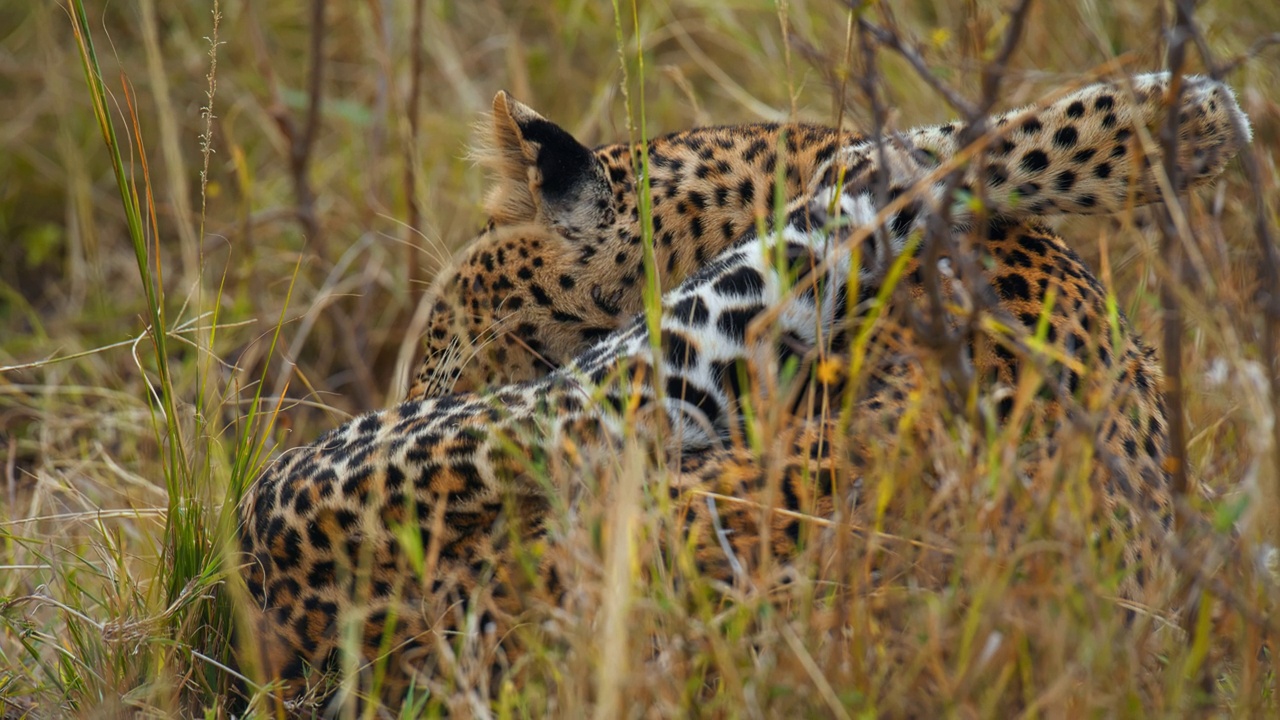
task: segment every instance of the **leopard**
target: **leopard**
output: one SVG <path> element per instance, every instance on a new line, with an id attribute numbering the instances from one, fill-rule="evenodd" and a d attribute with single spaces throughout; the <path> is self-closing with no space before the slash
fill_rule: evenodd
<path id="1" fill-rule="evenodd" d="M 1056 441 L 1074 406 L 1096 411 L 1089 431 L 1108 457 L 1090 479 L 1103 496 L 1099 510 L 1125 539 L 1142 535 L 1134 518 L 1154 516 L 1157 529 L 1167 527 L 1171 505 L 1163 459 L 1168 451 L 1159 365 L 1121 316 L 1108 315 L 1105 291 L 1063 239 L 1034 222 L 1047 207 L 1091 210 L 1106 201 L 1053 192 L 1002 189 L 1021 175 L 965 169 L 976 202 L 943 180 L 958 126 L 947 131 L 865 140 L 838 147 L 814 169 L 815 187 L 786 205 L 782 223 L 755 226 L 663 295 L 658 324 L 638 315 L 543 375 L 484 390 L 418 398 L 358 418 L 273 461 L 248 489 L 240 506 L 244 575 L 259 666 L 293 699 L 304 693 L 313 674 L 338 664 L 344 627 L 354 625 L 362 660 L 386 667 L 382 693 L 393 703 L 434 666 L 447 633 L 465 629 L 455 607 L 474 608 L 490 638 L 507 638 L 530 598 L 530 581 L 517 556 L 522 540 L 553 538 L 546 524 L 553 507 L 576 498 L 577 488 L 551 486 L 537 466 L 568 466 L 558 477 L 591 477 L 623 447 L 640 441 L 668 460 L 672 472 L 666 485 L 702 572 L 729 583 L 766 548 L 778 558 L 794 557 L 802 543 L 801 517 L 826 517 L 857 500 L 860 468 L 874 455 L 886 428 L 900 427 L 908 396 L 936 382 L 931 345 L 909 315 L 930 296 L 920 240 L 939 216 L 947 219 L 949 237 L 976 243 L 984 282 L 971 283 L 954 249 L 936 260 L 941 321 L 964 337 L 966 360 L 989 387 L 1016 388 L 1033 369 L 1049 379 L 1047 393 L 987 393 L 1003 423 L 1031 422 L 1028 466 L 1053 465 L 1067 448 Z M 1141 116 L 1121 106 L 1123 93 L 1087 88 L 1090 108 L 1110 96 L 1118 119 L 1096 149 L 1132 171 L 1122 188 L 1129 203 L 1159 198 L 1140 161 L 1112 154 L 1125 123 Z M 789 407 L 797 419 L 763 451 L 742 442 L 745 404 Z M 1207 142 L 1213 150 L 1186 152 L 1188 188 L 1211 178 L 1246 137 L 1214 144 L 1217 134 L 1199 126 L 1186 132 L 1189 143 Z M 1187 78 L 1181 122 L 1194 125 L 1213 112 L 1239 112 L 1227 87 L 1215 81 Z M 1001 331 L 965 321 L 975 301 L 972 284 L 996 294 Z M 725 501 L 763 498 L 771 465 L 782 467 L 779 512 L 764 520 L 753 504 Z M 1169 87 L 1166 76 L 1133 78 L 1133 97 L 1152 104 Z M 1138 579 L 1154 565 L 1154 550 L 1135 539 L 1125 557 Z M 921 446 L 950 431 L 944 417 L 913 430 Z M 1071 95 L 1038 117 L 1081 119 Z M 779 373 L 796 363 L 844 365 L 838 373 Z M 559 596 L 563 582 L 548 568 L 531 590 Z M 855 429 L 823 410 L 851 396 Z M 1026 118 L 1014 115 L 989 125 L 1021 133 Z M 429 570 L 415 565 L 409 544 L 426 550 Z M 1229 138 L 1239 122 L 1217 128 Z"/>
<path id="2" fill-rule="evenodd" d="M 529 107 L 500 92 L 495 96 L 487 134 L 473 156 L 493 175 L 493 185 L 485 204 L 490 219 L 480 235 L 465 244 L 457 261 L 436 276 L 423 301 L 429 306 L 422 360 L 407 393 L 408 400 L 535 378 L 566 362 L 594 340 L 620 327 L 643 307 L 645 277 L 656 276 L 658 290 L 668 290 L 738 240 L 746 229 L 774 220 L 775 208 L 806 192 L 838 149 L 866 139 L 856 132 L 802 123 L 774 123 L 706 127 L 666 134 L 639 144 L 615 143 L 591 149 Z M 1152 202 L 1161 194 L 1153 175 L 1142 166 L 1138 129 L 1155 127 L 1166 113 L 1158 83 L 1132 88 L 1102 82 L 1067 94 L 1047 106 L 1022 108 L 996 116 L 985 185 L 988 192 L 1017 193 L 1028 216 L 1059 214 L 1106 214 Z M 1233 102 L 1212 97 L 1188 102 L 1180 129 L 1178 191 L 1216 176 L 1231 155 Z M 945 159 L 955 158 L 964 123 L 952 122 L 906 131 L 907 140 Z M 652 271 L 645 272 L 644 232 L 652 236 Z"/>

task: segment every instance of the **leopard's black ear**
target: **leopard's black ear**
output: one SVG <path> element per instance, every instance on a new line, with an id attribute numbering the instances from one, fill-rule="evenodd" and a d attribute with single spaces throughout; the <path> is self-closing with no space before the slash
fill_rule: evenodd
<path id="1" fill-rule="evenodd" d="M 478 149 L 476 156 L 495 173 L 496 184 L 490 192 L 487 205 L 490 216 L 498 224 L 542 222 L 570 235 L 597 225 L 610 202 L 611 195 L 602 165 L 591 150 L 566 131 L 500 90 L 494 98 L 488 143 Z"/>

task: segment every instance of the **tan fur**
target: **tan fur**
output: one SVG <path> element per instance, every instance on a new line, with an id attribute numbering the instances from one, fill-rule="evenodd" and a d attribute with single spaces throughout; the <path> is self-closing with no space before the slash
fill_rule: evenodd
<path id="1" fill-rule="evenodd" d="M 495 181 L 485 201 L 486 210 L 497 224 L 532 222 L 539 219 L 540 211 L 537 190 L 540 179 L 533 164 L 536 159 L 536 149 L 522 139 L 515 116 L 537 115 L 532 110 L 513 100 L 504 91 L 499 91 L 494 98 L 488 125 L 489 135 L 473 149 L 471 157 L 490 173 Z"/>
<path id="2" fill-rule="evenodd" d="M 605 184 L 591 198 L 608 197 L 610 216 L 600 218 L 595 204 L 584 196 L 557 217 L 539 208 L 536 154 L 520 133 L 517 121 L 546 120 L 499 92 L 490 142 L 482 154 L 494 175 L 490 226 L 465 247 L 452 270 L 437 277 L 426 298 L 434 306 L 425 341 L 425 354 L 408 397 L 432 396 L 539 377 L 639 311 L 643 276 L 636 179 L 633 167 L 638 149 L 617 143 L 592 151 L 599 173 L 591 182 Z M 970 162 L 965 187 L 994 207 L 1015 208 L 1019 215 L 1108 213 L 1161 200 L 1163 195 L 1139 138 L 1164 122 L 1168 81 L 1156 74 L 1091 85 L 1046 104 L 1009 112 L 992 119 L 983 163 Z M 662 290 L 668 290 L 773 213 L 776 168 L 785 163 L 783 198 L 799 197 L 814 182 L 836 183 L 829 170 L 868 140 L 814 125 L 769 125 L 703 128 L 662 136 L 649 142 L 656 264 Z M 1248 127 L 1228 86 L 1191 76 L 1183 81 L 1178 174 L 1185 190 L 1215 177 L 1245 138 L 1233 137 L 1236 120 Z M 958 157 L 959 123 L 916 128 L 888 139 L 945 163 Z"/>
<path id="3" fill-rule="evenodd" d="M 518 628 L 531 602 L 561 603 L 566 594 L 554 540 L 543 525 L 553 505 L 574 504 L 578 484 L 555 488 L 528 464 L 555 463 L 561 478 L 606 478 L 623 439 L 647 442 L 661 430 L 686 433 L 653 450 L 674 470 L 669 490 L 681 541 L 692 549 L 699 574 L 729 583 L 768 552 L 787 562 L 804 549 L 825 558 L 842 536 L 829 521 L 837 511 L 855 527 L 869 515 L 892 524 L 902 498 L 883 506 L 859 498 L 890 452 L 918 462 L 909 482 L 938 483 L 947 460 L 929 454 L 945 446 L 978 463 L 990 456 L 985 432 L 956 441 L 965 424 L 944 402 L 956 391 L 939 371 L 935 337 L 923 337 L 915 318 L 930 313 L 920 256 L 904 258 L 906 269 L 851 372 L 850 335 L 867 321 L 878 289 L 872 282 L 844 302 L 768 295 L 771 248 L 750 236 L 751 250 L 695 259 L 708 237 L 687 225 L 671 230 L 669 278 L 707 265 L 663 301 L 663 344 L 687 350 L 650 356 L 646 325 L 638 322 L 594 342 L 550 376 L 489 391 L 417 400 L 359 418 L 274 462 L 248 490 L 240 508 L 246 575 L 262 664 L 292 698 L 306 690 L 306 672 L 332 669 L 341 654 L 341 627 L 354 622 L 363 659 L 373 662 L 390 647 L 386 696 L 395 703 L 413 679 L 431 680 L 446 671 L 436 662 L 454 641 L 481 645 L 480 661 L 500 674 L 519 650 Z M 1031 208 L 995 185 L 987 195 L 993 217 L 978 234 L 957 217 L 952 231 L 966 235 L 981 277 L 960 279 L 943 271 L 943 326 L 957 333 L 971 363 L 980 415 L 1019 439 L 1007 482 L 991 496 L 941 493 L 937 505 L 978 503 L 992 526 L 1045 524 L 1043 532 L 1087 550 L 1120 548 L 1121 596 L 1159 607 L 1169 596 L 1158 548 L 1173 509 L 1163 462 L 1168 453 L 1160 367 L 1121 315 L 1112 325 L 1104 288 L 1062 239 L 1039 225 Z M 437 294 L 437 348 L 488 365 L 487 375 L 542 375 L 532 363 L 467 351 L 491 340 L 471 323 L 477 317 L 529 324 L 489 333 L 531 339 L 556 358 L 567 357 L 581 323 L 618 321 L 621 309 L 574 323 L 553 318 L 597 303 L 588 271 L 533 306 L 503 308 L 513 298 L 538 298 L 533 285 L 581 265 L 585 243 L 634 247 L 628 227 L 595 237 L 583 226 L 571 238 L 538 222 L 491 227 L 437 290 L 461 289 L 462 295 Z M 877 176 L 892 196 L 908 197 L 942 155 L 921 158 L 910 143 L 885 168 L 863 142 L 835 155 L 835 132 L 795 127 L 797 165 L 814 170 L 835 157 L 813 184 L 797 179 L 784 238 L 805 237 L 796 288 L 834 287 L 833 274 L 803 282 L 818 256 L 856 228 L 827 233 L 825 207 L 872 204 Z M 762 206 L 712 203 L 688 212 L 720 164 L 743 171 L 733 179 L 767 180 L 760 167 L 733 156 L 763 136 L 778 137 L 779 128 L 698 130 L 667 146 L 695 152 L 691 166 L 668 164 L 664 217 L 741 218 Z M 742 446 L 731 370 L 690 361 L 715 351 L 750 367 L 747 397 L 768 397 L 756 406 L 780 413 L 780 430 L 755 452 Z M 917 235 L 936 207 L 923 201 L 886 219 L 892 243 Z M 785 353 L 805 364 L 832 361 L 838 370 L 800 374 L 790 387 L 760 367 L 777 367 Z M 714 415 L 715 436 L 699 436 L 672 416 L 655 427 L 656 407 Z M 1007 332 L 971 322 L 972 288 L 997 297 L 990 314 Z M 768 316 L 785 334 L 758 355 L 747 331 Z M 820 339 L 796 342 L 829 302 L 836 305 Z M 1149 202 L 1160 197 L 1136 174 L 1125 182 L 1127 197 Z M 553 546 L 530 567 L 520 549 L 539 536 Z M 423 577 L 404 548 L 412 537 L 431 560 Z M 527 268 L 522 294 L 494 282 Z M 823 409 L 838 406 L 851 391 L 854 412 L 839 420 Z M 614 199 L 624 204 L 633 187 L 620 171 Z M 920 397 L 934 397 L 930 412 L 906 422 Z M 629 148 L 596 151 L 620 168 Z M 1043 324 L 1045 351 L 1034 351 L 1026 340 Z M 1066 487 L 1080 509 L 1060 501 L 1063 484 L 1084 480 L 1084 488 Z M 481 628 L 457 640 L 470 612 Z M 1227 139 L 1220 158 L 1223 163 L 1243 139 Z M 939 509 L 936 533 L 955 531 Z M 1081 428 L 1067 420 L 1072 411 L 1086 414 Z M 716 243 L 739 235 L 725 229 Z M 1096 450 L 1100 461 L 1080 466 Z M 660 395 L 652 379 L 667 380 Z M 1076 207 L 1069 196 L 1055 207 Z"/>

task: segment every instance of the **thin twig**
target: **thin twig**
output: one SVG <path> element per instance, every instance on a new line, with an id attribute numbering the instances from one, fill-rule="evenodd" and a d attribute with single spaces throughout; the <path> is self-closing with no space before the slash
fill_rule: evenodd
<path id="1" fill-rule="evenodd" d="M 1156 214 L 1162 235 L 1160 253 L 1170 267 L 1169 281 L 1162 285 L 1160 294 L 1162 311 L 1163 335 L 1162 347 L 1165 370 L 1165 399 L 1168 410 L 1169 448 L 1166 469 L 1170 475 L 1171 489 L 1175 499 L 1184 499 L 1189 491 L 1187 480 L 1182 358 L 1182 313 L 1180 303 L 1172 283 L 1185 283 L 1188 279 L 1186 265 L 1183 261 L 1179 233 L 1173 221 L 1171 206 L 1176 205 L 1184 214 L 1179 193 L 1178 142 L 1178 119 L 1183 88 L 1182 75 L 1186 58 L 1186 44 L 1193 34 L 1190 30 L 1192 9 L 1189 0 L 1178 0 L 1175 9 L 1175 21 L 1170 31 L 1168 66 L 1170 77 L 1169 95 L 1166 99 L 1167 113 L 1160 135 L 1164 167 L 1173 193 Z M 1184 521 L 1181 511 L 1175 514 L 1175 526 L 1180 528 Z"/>
<path id="2" fill-rule="evenodd" d="M 985 119 L 994 105 L 998 95 L 998 91 L 1007 71 L 1008 63 L 1024 32 L 1031 5 L 1030 0 L 1022 0 L 1011 13 L 1009 22 L 1000 52 L 993 61 L 983 66 L 982 81 L 982 100 L 980 115 Z"/>
<path id="3" fill-rule="evenodd" d="M 876 157 L 879 166 L 885 171 L 872 176 L 872 186 L 876 207 L 884 207 L 888 201 L 888 184 L 889 180 L 888 161 L 885 146 L 885 130 L 886 112 L 878 91 L 883 85 L 875 59 L 875 45 L 868 37 L 867 23 L 859 20 L 857 27 L 859 40 L 863 51 L 863 70 L 861 74 L 861 88 L 870 105 L 872 113 L 872 125 L 871 138 L 875 145 Z M 890 246 L 886 230 L 883 226 L 877 226 L 874 230 L 875 246 L 883 255 L 877 254 L 876 261 L 886 263 L 891 262 L 891 258 L 887 257 Z"/>
<path id="4" fill-rule="evenodd" d="M 970 318 L 971 327 L 978 322 L 981 308 L 994 306 L 995 300 L 971 249 L 953 247 L 950 203 L 943 203 L 942 207 L 930 215 L 920 268 L 925 294 L 929 301 L 929 313 L 926 319 L 913 312 L 912 319 L 923 330 L 922 334 L 938 352 L 949 381 L 959 390 L 955 397 L 967 399 L 973 372 L 965 356 L 965 343 L 961 342 L 963 333 L 946 328 L 939 262 L 944 255 L 950 257 L 960 277 L 967 280 L 967 289 L 975 301 L 975 311 Z M 864 19 L 859 20 L 860 29 L 900 54 L 920 74 L 921 78 L 964 115 L 964 126 L 957 139 L 962 148 L 983 140 L 987 133 L 986 116 L 997 100 L 999 87 L 1006 73 L 1008 62 L 1024 32 L 1032 0 L 1021 0 L 1011 13 L 1009 22 L 998 56 L 983 68 L 981 101 L 976 106 L 935 77 L 922 57 L 904 41 L 896 29 L 878 26 Z M 958 165 L 946 178 L 943 197 L 953 197 L 965 177 L 964 168 Z M 979 152 L 975 160 L 981 167 L 984 153 Z"/>
<path id="5" fill-rule="evenodd" d="M 944 357 L 944 364 L 948 364 L 945 350 L 955 339 L 945 326 L 941 285 L 937 264 L 943 253 L 952 250 L 949 240 L 950 211 L 945 202 L 938 211 L 930 214 L 920 267 L 925 293 L 928 300 L 929 315 L 927 319 L 916 313 L 911 313 L 911 319 L 922 327 L 921 337 L 927 338 Z M 879 42 L 895 50 L 908 60 L 926 82 L 946 98 L 955 107 L 962 110 L 967 122 L 972 123 L 977 115 L 977 109 L 959 94 L 933 77 L 923 59 L 902 40 L 896 29 L 884 28 L 860 18 L 859 23 L 860 32 L 870 34 Z M 955 171 L 947 178 L 947 189 L 942 196 L 949 197 L 963 173 L 963 167 L 957 166 Z M 883 146 L 878 144 L 879 160 L 886 175 L 889 169 L 884 165 Z M 877 207 L 884 207 L 886 197 L 877 197 Z M 877 245 L 884 246 L 883 242 L 877 241 Z"/>
<path id="6" fill-rule="evenodd" d="M 300 134 L 280 91 L 280 84 L 270 59 L 270 52 L 254 10 L 255 4 L 249 3 L 245 8 L 250 40 L 255 48 L 259 68 L 270 96 L 268 112 L 288 146 L 288 157 L 291 177 L 295 192 L 296 207 L 291 213 L 302 225 L 309 240 L 318 236 L 318 223 L 314 213 L 314 199 L 308 176 L 311 150 L 318 130 L 321 103 L 324 0 L 314 0 L 311 45 L 312 51 L 307 126 Z M 253 228 L 247 219 L 244 229 Z"/>
<path id="7" fill-rule="evenodd" d="M 15 471 L 17 458 L 17 437 L 12 435 L 8 437 L 8 444 L 5 467 L 5 472 L 6 484 L 8 492 L 8 503 L 7 507 L 17 510 L 17 503 L 16 490 L 17 484 Z"/>
<path id="8" fill-rule="evenodd" d="M 407 102 L 408 148 L 403 180 L 408 212 L 406 223 L 406 250 L 408 257 L 408 275 L 411 304 L 415 306 L 424 291 L 421 263 L 414 240 L 421 236 L 420 227 L 422 211 L 419 204 L 418 189 L 419 166 L 416 160 L 419 147 L 419 126 L 421 85 L 423 72 L 423 26 L 425 10 L 425 0 L 415 0 L 410 33 L 411 57 L 411 69 L 409 95 Z"/>
<path id="9" fill-rule="evenodd" d="M 965 332 L 945 346 L 947 365 L 961 392 L 957 398 L 969 398 L 973 371 L 966 354 L 968 345 L 959 340 L 974 337 L 984 311 L 997 305 L 998 301 L 978 261 L 980 255 L 973 246 L 973 238 L 987 236 L 989 219 L 984 211 L 976 216 L 973 230 L 958 237 L 960 248 L 952 248 L 952 261 L 966 285 L 966 289 L 973 303 L 973 311 L 967 314 Z M 976 116 L 969 118 L 957 138 L 962 147 L 979 142 L 989 132 L 988 118 L 998 99 L 1000 90 L 1007 73 L 1009 61 L 1024 34 L 1032 0 L 1021 0 L 1012 11 L 1000 49 L 995 58 L 983 66 L 981 76 L 981 96 Z M 966 174 L 963 168 L 957 168 L 948 179 L 944 197 L 954 197 Z M 983 150 L 974 156 L 974 177 L 986 177 L 987 152 Z M 985 183 L 979 182 L 973 184 L 980 209 L 987 207 Z M 951 202 L 939 209 L 944 223 L 934 226 L 940 231 L 950 226 Z M 982 421 L 975 407 L 965 407 L 976 429 L 980 429 Z M 934 315 L 940 319 L 945 311 L 939 304 Z M 956 239 L 947 234 L 948 244 L 954 244 Z M 937 270 L 935 266 L 932 271 L 936 276 Z"/>
<path id="10" fill-rule="evenodd" d="M 309 167 L 321 119 L 321 109 L 323 98 L 324 40 L 326 32 L 325 19 L 326 0 L 313 0 L 311 7 L 310 63 L 308 82 L 308 102 L 306 118 L 301 133 L 291 134 L 290 166 L 295 188 L 298 220 L 303 226 L 309 240 L 315 241 L 319 235 L 319 224 L 315 214 L 315 196 L 309 180 Z"/>
<path id="11" fill-rule="evenodd" d="M 1273 33 L 1257 40 L 1241 55 L 1226 62 L 1212 70 L 1211 74 L 1215 79 L 1219 79 L 1259 55 L 1266 49 L 1272 46 L 1280 45 L 1280 33 Z M 1205 49 L 1201 50 L 1207 65 L 1209 56 L 1204 55 Z"/>
<path id="12" fill-rule="evenodd" d="M 924 81 L 936 92 L 940 95 L 962 116 L 969 117 L 975 114 L 975 107 L 961 95 L 934 76 L 927 63 L 914 48 L 907 46 L 897 34 L 872 23 L 860 20 L 859 21 L 877 42 L 898 52 L 917 72 Z M 854 0 L 846 0 L 846 3 L 856 10 L 859 4 Z"/>

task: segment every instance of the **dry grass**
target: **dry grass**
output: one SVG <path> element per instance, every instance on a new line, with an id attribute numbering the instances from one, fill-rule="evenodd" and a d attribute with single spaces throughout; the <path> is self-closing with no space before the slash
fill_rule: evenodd
<path id="1" fill-rule="evenodd" d="M 50 2 L 0 4 L 0 244 L 0 413 L 0 696 L 6 716 L 226 715 L 227 609 L 213 601 L 229 504 L 270 448 L 303 443 L 345 418 L 398 397 L 418 342 L 409 326 L 422 286 L 479 225 L 484 180 L 463 158 L 472 124 L 502 87 L 589 141 L 626 138 L 628 105 L 650 134 L 697 124 L 788 118 L 871 127 L 871 110 L 845 69 L 847 10 L 834 0 L 644 3 L 633 22 L 631 5 L 582 2 L 328 2 L 318 67 L 309 19 L 318 3 L 223 1 L 215 48 L 212 3 L 88 3 L 87 14 L 125 166 L 140 196 L 134 234 L 95 118 L 67 8 Z M 1031 537 L 1016 559 L 997 562 L 963 534 L 948 548 L 955 560 L 940 592 L 906 582 L 875 587 L 869 570 L 923 572 L 926 553 L 889 535 L 842 550 L 846 569 L 798 574 L 840 580 L 777 592 L 735 592 L 732 604 L 707 584 L 649 572 L 665 511 L 648 500 L 636 515 L 588 504 L 563 549 L 580 580 L 569 610 L 548 609 L 517 685 L 501 688 L 498 715 L 792 715 L 898 715 L 1001 716 L 1011 699 L 1030 716 L 1274 716 L 1278 704 L 1272 645 L 1257 620 L 1275 608 L 1247 579 L 1248 558 L 1228 556 L 1212 568 L 1235 596 L 1192 641 L 1124 622 L 1096 559 Z M 1064 230 L 1147 339 L 1161 338 L 1159 289 L 1174 286 L 1185 318 L 1183 374 L 1191 475 L 1227 493 L 1215 510 L 1221 528 L 1243 515 L 1250 532 L 1280 534 L 1280 518 L 1249 515 L 1279 485 L 1263 307 L 1271 289 L 1259 286 L 1256 192 L 1275 213 L 1280 141 L 1280 48 L 1266 47 L 1228 74 L 1255 126 L 1259 179 L 1250 184 L 1236 162 L 1216 190 L 1192 202 L 1197 247 L 1205 260 L 1194 281 L 1173 285 L 1157 250 L 1160 234 L 1139 218 L 1072 221 Z M 1000 106 L 1018 105 L 1115 59 L 1136 70 L 1161 67 L 1166 4 L 1122 0 L 1112 3 L 1036 2 L 1002 88 Z M 977 98 L 981 68 L 996 52 L 1005 20 L 1000 2 L 891 2 L 898 25 L 923 42 L 922 55 L 946 83 Z M 1216 59 L 1236 57 L 1280 25 L 1280 5 L 1259 0 L 1221 0 L 1195 16 Z M 906 127 L 952 116 L 944 102 L 897 56 L 879 56 L 888 126 Z M 900 481 L 913 463 L 899 459 L 902 527 L 924 514 L 928 499 Z M 598 533 L 618 522 L 636 528 L 636 547 L 610 546 Z M 631 657 L 628 673 L 603 671 L 618 657 Z M 478 668 L 459 667 L 458 684 L 479 680 Z M 960 507 L 950 516 L 957 524 L 981 509 Z M 147 282 L 164 291 L 153 306 L 143 291 Z M 148 332 L 159 317 L 165 343 Z M 415 57 L 410 28 L 424 38 Z"/>

